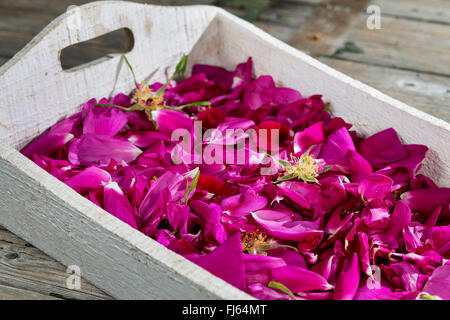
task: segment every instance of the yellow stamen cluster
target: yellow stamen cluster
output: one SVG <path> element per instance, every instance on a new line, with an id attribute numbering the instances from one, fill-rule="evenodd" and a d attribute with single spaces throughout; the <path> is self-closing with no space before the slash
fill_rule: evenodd
<path id="1" fill-rule="evenodd" d="M 290 175 L 297 177 L 300 180 L 307 182 L 314 180 L 319 175 L 318 171 L 319 171 L 318 161 L 312 156 L 308 152 L 303 154 L 299 157 L 296 157 L 291 154 L 291 162 L 294 163 L 285 168 L 285 176 Z"/>
<path id="2" fill-rule="evenodd" d="M 204 106 L 200 107 L 199 111 L 202 112 L 208 110 L 206 109 L 211 109 L 211 105 L 207 105 L 209 106 Z"/>
<path id="3" fill-rule="evenodd" d="M 161 95 L 156 95 L 151 88 L 147 85 L 145 81 L 143 81 L 136 90 L 132 102 L 142 107 L 148 116 L 152 111 L 160 109 L 164 101 L 164 93 L 159 94 Z"/>
<path id="4" fill-rule="evenodd" d="M 272 244 L 273 242 L 271 238 L 270 238 L 266 235 L 262 233 L 255 232 L 251 232 L 251 233 L 246 232 L 241 234 L 241 244 L 244 252 L 252 254 L 262 254 L 261 250 L 263 246 L 267 246 Z"/>

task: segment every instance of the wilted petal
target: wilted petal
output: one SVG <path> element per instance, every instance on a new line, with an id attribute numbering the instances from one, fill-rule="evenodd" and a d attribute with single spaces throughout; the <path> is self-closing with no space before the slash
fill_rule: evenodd
<path id="1" fill-rule="evenodd" d="M 129 136 L 128 137 L 128 141 L 139 147 L 146 148 L 154 144 L 162 142 L 173 142 L 170 138 L 165 135 L 158 132 L 152 131 L 146 131 L 142 132 L 134 133 Z"/>
<path id="2" fill-rule="evenodd" d="M 143 221 L 148 221 L 148 219 L 162 209 L 160 207 L 162 204 L 165 207 L 168 203 L 161 203 L 161 197 L 164 190 L 168 190 L 167 191 L 171 200 L 175 201 L 179 201 L 185 193 L 186 185 L 186 180 L 182 175 L 177 173 L 173 173 L 169 171 L 164 174 L 160 177 L 152 184 L 143 201 L 139 210 L 139 215 Z"/>
<path id="3" fill-rule="evenodd" d="M 354 297 L 358 289 L 360 280 L 360 269 L 358 256 L 355 252 L 351 258 L 347 258 L 343 263 L 342 270 L 338 278 L 333 298 L 335 300 L 352 300 Z"/>
<path id="4" fill-rule="evenodd" d="M 102 169 L 93 166 L 88 168 L 84 170 L 80 173 L 76 175 L 71 177 L 64 181 L 66 184 L 76 191 L 81 193 L 89 191 L 91 189 L 99 188 L 106 184 L 111 183 L 111 175 L 106 171 Z"/>
<path id="5" fill-rule="evenodd" d="M 408 252 L 415 252 L 417 248 L 419 248 L 423 246 L 422 239 L 425 233 L 425 227 L 421 224 L 417 222 L 412 222 L 403 228 L 402 232 L 406 248 L 407 248 Z"/>
<path id="6" fill-rule="evenodd" d="M 48 133 L 41 136 L 32 142 L 21 151 L 25 156 L 31 158 L 35 154 L 43 155 L 48 156 L 64 146 L 67 143 L 73 139 L 75 135 L 68 133 Z"/>
<path id="7" fill-rule="evenodd" d="M 322 290 L 326 291 L 333 288 L 333 286 L 327 282 L 325 278 L 318 274 L 312 271 L 305 269 L 293 266 L 285 266 L 283 267 L 276 268 L 271 271 L 272 276 L 274 280 L 281 283 L 294 293 Z"/>
<path id="8" fill-rule="evenodd" d="M 256 283 L 249 285 L 247 289 L 247 292 L 257 299 L 264 300 L 293 300 L 293 298 L 287 294 L 282 292 L 283 291 L 273 289 L 266 286 L 260 283 Z"/>
<path id="9" fill-rule="evenodd" d="M 408 154 L 406 150 L 400 141 L 395 130 L 391 128 L 385 130 L 375 134 L 364 140 L 359 144 L 358 148 L 361 154 L 376 168 L 382 168 L 388 164 L 399 161 L 406 158 Z"/>
<path id="10" fill-rule="evenodd" d="M 302 131 L 297 132 L 294 137 L 294 153 L 304 152 L 311 146 L 319 144 L 323 142 L 324 140 L 323 126 L 323 122 L 317 122 L 309 127 Z"/>
<path id="11" fill-rule="evenodd" d="M 313 237 L 319 243 L 323 235 L 323 231 L 319 230 L 317 222 L 293 220 L 292 215 L 284 212 L 269 210 L 260 210 L 252 213 L 253 218 L 260 224 L 267 229 L 270 234 L 281 239 L 287 240 L 300 241 Z"/>
<path id="12" fill-rule="evenodd" d="M 253 254 L 243 254 L 246 276 L 247 285 L 255 283 L 262 283 L 266 285 L 272 280 L 270 273 L 272 269 L 284 266 L 286 266 L 286 262 L 282 259 L 278 257 L 267 256 L 263 255 Z"/>
<path id="13" fill-rule="evenodd" d="M 242 290 L 245 288 L 245 273 L 242 249 L 240 239 L 240 233 L 236 233 L 226 241 L 209 254 L 203 255 L 193 261 L 200 266 L 226 281 L 236 287 Z"/>
<path id="14" fill-rule="evenodd" d="M 127 116 L 124 111 L 120 110 L 116 108 L 99 106 L 92 106 L 87 110 L 82 111 L 86 114 L 83 125 L 83 133 L 86 134 L 88 133 L 93 134 L 103 135 L 112 137 L 116 135 L 124 126 L 127 122 Z"/>
<path id="15" fill-rule="evenodd" d="M 253 212 L 261 209 L 265 207 L 267 203 L 267 199 L 264 197 L 256 195 L 254 191 L 250 189 L 245 193 L 226 198 L 221 202 L 221 206 L 224 211 L 231 216 L 235 216 L 237 217 L 241 216 L 245 216 Z"/>
<path id="16" fill-rule="evenodd" d="M 362 195 L 364 199 L 368 200 L 379 199 L 384 199 L 387 193 L 391 191 L 392 183 L 393 183 L 392 179 L 386 176 L 379 174 L 374 173 L 370 175 L 363 178 L 359 183 L 358 192 Z"/>
<path id="17" fill-rule="evenodd" d="M 449 206 L 450 202 L 450 188 L 429 188 L 423 189 L 413 190 L 405 192 L 401 195 L 401 199 L 414 211 L 417 211 L 426 216 L 429 216 L 438 206 L 442 206 L 441 217 L 446 219 L 450 218 Z"/>
<path id="18" fill-rule="evenodd" d="M 320 187 L 316 185 L 293 181 L 286 181 L 278 184 L 279 189 L 283 192 L 283 194 L 299 206 L 305 209 L 312 209 L 314 204 L 316 204 L 320 199 Z"/>
<path id="19" fill-rule="evenodd" d="M 347 129 L 344 127 L 333 133 L 328 137 L 323 145 L 319 158 L 324 159 L 327 164 L 338 164 L 342 162 L 349 151 L 355 151 L 355 147 L 352 139 Z"/>
<path id="20" fill-rule="evenodd" d="M 423 291 L 427 293 L 432 295 L 437 296 L 445 300 L 450 300 L 450 264 L 448 263 L 435 269 L 423 288 Z"/>
<path id="21" fill-rule="evenodd" d="M 103 195 L 104 201 L 104 209 L 113 215 L 134 228 L 137 228 L 137 224 L 135 219 L 131 205 L 116 182 L 113 182 L 105 186 Z"/>
<path id="22" fill-rule="evenodd" d="M 160 109 L 152 112 L 152 119 L 158 123 L 158 131 L 170 137 L 171 137 L 173 132 L 177 129 L 185 129 L 191 132 L 193 128 L 193 120 L 184 114 L 180 112 L 166 109 Z"/>
<path id="23" fill-rule="evenodd" d="M 171 226 L 174 230 L 180 231 L 181 235 L 182 234 L 186 233 L 187 223 L 188 218 L 190 213 L 190 209 L 189 206 L 171 202 L 171 203 L 168 204 L 167 213 L 167 217 Z"/>
<path id="24" fill-rule="evenodd" d="M 396 237 L 398 237 L 405 226 L 407 226 L 411 221 L 412 214 L 410 209 L 408 205 L 404 202 L 400 200 L 397 203 L 394 209 L 389 226 L 389 229 L 387 230 L 387 234 Z"/>
<path id="25" fill-rule="evenodd" d="M 69 160 L 72 164 L 89 166 L 94 165 L 105 167 L 109 165 L 112 159 L 119 163 L 125 162 L 129 163 L 135 160 L 143 152 L 128 141 L 121 140 L 112 138 L 108 136 L 88 134 L 86 134 L 73 141 L 69 149 Z"/>
<path id="26" fill-rule="evenodd" d="M 189 203 L 194 212 L 198 214 L 205 222 L 203 226 L 203 233 L 205 238 L 209 241 L 214 240 L 219 243 L 223 243 L 227 238 L 226 232 L 224 227 L 222 223 L 220 222 L 222 210 L 220 206 L 214 203 L 208 204 L 202 201 L 198 200 L 194 200 Z"/>

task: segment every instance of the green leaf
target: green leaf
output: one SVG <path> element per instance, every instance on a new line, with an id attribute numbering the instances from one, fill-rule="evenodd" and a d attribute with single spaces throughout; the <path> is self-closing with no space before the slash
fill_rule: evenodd
<path id="1" fill-rule="evenodd" d="M 318 145 L 313 145 L 311 146 L 310 146 L 304 154 L 307 156 L 309 156 L 309 154 L 313 148 L 317 146 Z"/>
<path id="2" fill-rule="evenodd" d="M 172 79 L 169 79 L 160 89 L 156 91 L 155 95 L 158 96 L 159 96 L 163 93 L 164 93 L 165 90 L 168 85 Z"/>
<path id="3" fill-rule="evenodd" d="M 295 176 L 294 174 L 288 174 L 290 175 L 285 175 L 281 177 L 280 177 L 275 181 L 275 185 L 276 184 L 280 182 L 287 181 L 292 179 L 296 177 Z"/>
<path id="4" fill-rule="evenodd" d="M 278 248 L 289 248 L 299 253 L 298 249 L 295 247 L 289 245 L 275 244 L 269 244 L 265 245 L 262 245 L 257 247 L 257 250 L 265 251 Z"/>
<path id="5" fill-rule="evenodd" d="M 291 165 L 291 163 L 285 160 L 280 159 L 276 159 L 279 163 L 280 165 L 284 167 L 284 168 L 292 166 Z"/>
<path id="6" fill-rule="evenodd" d="M 279 290 L 287 294 L 293 298 L 295 300 L 297 300 L 295 296 L 286 286 L 281 283 L 275 281 L 271 281 L 268 283 L 268 287 L 274 289 Z"/>
<path id="7" fill-rule="evenodd" d="M 443 299 L 438 296 L 432 295 L 425 292 L 421 292 L 416 298 L 416 300 L 441 300 Z"/>
<path id="8" fill-rule="evenodd" d="M 180 74 L 184 76 L 184 74 L 186 70 L 187 65 L 188 57 L 187 55 L 183 55 L 183 56 L 176 66 L 174 73 L 167 81 L 155 94 L 158 96 L 159 96 L 163 93 L 170 82 L 171 81 L 178 75 L 180 75 Z"/>
<path id="9" fill-rule="evenodd" d="M 183 56 L 177 65 L 175 69 L 174 75 L 171 77 L 173 78 L 178 75 L 180 75 L 184 76 L 186 69 L 188 60 L 188 56 L 187 55 L 183 55 Z"/>
<path id="10" fill-rule="evenodd" d="M 198 101 L 200 102 L 196 102 L 188 104 L 186 104 L 179 107 L 182 108 L 180 107 L 184 108 L 186 107 L 201 106 L 209 106 L 212 104 L 208 101 Z"/>
<path id="11" fill-rule="evenodd" d="M 337 165 L 329 165 L 325 166 L 323 171 L 320 173 L 323 173 L 327 172 L 332 169 L 336 167 L 337 168 L 344 173 L 346 173 L 344 169 L 341 166 Z"/>
<path id="12" fill-rule="evenodd" d="M 196 187 L 199 179 L 200 173 L 200 171 L 198 167 L 186 173 L 185 176 L 187 181 L 186 192 L 185 196 L 182 201 L 185 202 L 186 205 L 191 194 Z M 192 181 L 189 186 L 189 182 L 188 178 L 189 178 L 192 177 Z"/>
<path id="13" fill-rule="evenodd" d="M 197 169 L 193 169 L 198 171 L 196 172 L 194 177 L 190 185 L 189 189 L 188 198 L 192 192 L 197 186 L 198 180 L 199 180 L 200 172 L 199 168 L 195 168 Z"/>
<path id="14" fill-rule="evenodd" d="M 328 112 L 331 104 L 330 103 L 326 103 L 328 104 L 325 104 L 324 109 L 324 111 Z"/>
<path id="15" fill-rule="evenodd" d="M 127 65 L 129 68 L 133 76 L 134 82 L 137 89 L 138 87 L 138 83 L 137 83 L 135 74 L 133 69 L 130 63 L 126 57 L 127 56 L 123 55 L 124 60 Z"/>
<path id="16" fill-rule="evenodd" d="M 143 111 L 144 109 L 143 107 L 137 104 L 135 104 L 129 107 L 123 107 L 118 105 L 110 104 L 97 103 L 94 105 L 99 106 L 108 107 L 112 107 L 120 109 L 126 111 Z"/>
<path id="17" fill-rule="evenodd" d="M 183 105 L 178 107 L 175 107 L 164 105 L 161 106 L 165 109 L 167 109 L 177 111 L 179 111 L 183 109 L 188 107 L 203 106 L 210 106 L 211 104 L 210 102 L 206 101 L 198 101 L 200 102 L 196 102 L 188 104 Z"/>

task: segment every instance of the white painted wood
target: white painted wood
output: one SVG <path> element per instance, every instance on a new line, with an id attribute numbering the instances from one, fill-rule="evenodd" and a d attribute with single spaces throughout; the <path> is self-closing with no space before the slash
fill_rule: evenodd
<path id="1" fill-rule="evenodd" d="M 178 299 L 182 298 L 243 299 L 250 297 L 133 229 L 82 197 L 61 182 L 51 176 L 16 151 L 58 120 L 79 110 L 79 105 L 92 97 L 100 98 L 121 91 L 128 92 L 133 86 L 131 75 L 118 55 L 92 64 L 87 67 L 69 71 L 62 71 L 58 59 L 59 51 L 69 45 L 124 27 L 131 29 L 135 38 L 135 47 L 127 56 L 133 65 L 138 79 L 163 80 L 183 53 L 190 52 L 190 65 L 197 63 L 208 63 L 230 68 L 252 56 L 254 60 L 256 75 L 272 74 L 279 84 L 298 89 L 305 96 L 322 93 L 331 104 L 333 113 L 352 123 L 361 134 L 368 135 L 389 127 L 395 127 L 404 142 L 426 144 L 430 149 L 423 171 L 441 185 L 449 185 L 450 175 L 448 144 L 450 140 L 450 124 L 412 108 L 338 72 L 274 38 L 250 24 L 218 8 L 203 6 L 181 7 L 164 7 L 136 4 L 128 2 L 107 1 L 93 3 L 80 7 L 82 24 L 79 29 L 68 28 L 71 14 L 67 13 L 54 21 L 9 62 L 0 69 L 0 137 L 4 142 L 0 143 L 0 223 L 66 265 L 78 264 L 87 279 L 116 298 L 161 298 Z"/>

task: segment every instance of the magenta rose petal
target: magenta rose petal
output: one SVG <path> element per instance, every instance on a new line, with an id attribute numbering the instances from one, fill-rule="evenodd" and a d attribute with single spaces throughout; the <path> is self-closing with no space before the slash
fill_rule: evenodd
<path id="1" fill-rule="evenodd" d="M 128 141 L 116 139 L 107 136 L 88 134 L 84 134 L 84 135 L 72 142 L 72 143 L 69 149 L 69 154 L 68 158 L 71 163 L 77 165 L 83 165 L 87 166 L 96 165 L 102 167 L 108 166 L 113 159 L 118 163 L 123 163 L 121 162 L 129 163 L 135 160 L 143 152 Z"/>
<path id="2" fill-rule="evenodd" d="M 33 154 L 36 154 L 48 156 L 52 154 L 65 145 L 74 138 L 74 135 L 69 133 L 47 133 L 35 140 L 26 147 L 21 151 L 27 157 L 31 158 Z"/>
<path id="3" fill-rule="evenodd" d="M 449 203 L 450 205 L 450 188 L 429 188 L 425 189 L 421 189 L 413 190 L 405 192 L 401 195 L 401 199 L 413 210 L 419 212 L 425 216 L 429 216 L 438 206 L 442 206 L 441 217 L 446 219 L 450 218 Z"/>
<path id="4" fill-rule="evenodd" d="M 319 144 L 323 142 L 325 138 L 324 139 L 323 126 L 323 122 L 317 122 L 309 127 L 302 131 L 297 132 L 294 137 L 294 153 L 305 152 L 310 146 Z"/>
<path id="5" fill-rule="evenodd" d="M 239 217 L 240 216 L 245 216 L 253 212 L 261 209 L 265 207 L 267 203 L 267 199 L 264 197 L 256 195 L 253 190 L 250 190 L 245 193 L 238 195 L 233 196 L 226 198 L 221 202 L 221 206 L 224 211 L 231 216 Z"/>
<path id="6" fill-rule="evenodd" d="M 391 188 L 393 183 L 392 179 L 386 176 L 379 174 L 375 173 L 365 177 L 360 181 L 358 189 L 359 193 L 363 196 L 364 199 L 369 200 L 377 199 L 381 199 L 385 198 L 386 194 L 391 191 Z"/>
<path id="7" fill-rule="evenodd" d="M 242 250 L 240 239 L 240 233 L 236 233 L 226 241 L 210 253 L 199 257 L 193 260 L 195 263 L 236 287 L 242 290 L 245 289 L 245 273 Z"/>
<path id="8" fill-rule="evenodd" d="M 318 243 L 323 235 L 323 231 L 319 230 L 318 224 L 317 222 L 293 220 L 292 215 L 284 212 L 269 210 L 260 210 L 252 213 L 253 218 L 260 224 L 267 229 L 269 233 L 278 238 L 286 240 L 301 241 L 311 237 L 315 238 Z"/>
<path id="9" fill-rule="evenodd" d="M 334 294 L 333 299 L 338 300 L 352 300 L 354 297 L 358 289 L 360 280 L 360 268 L 359 263 L 358 256 L 355 252 L 351 257 L 346 259 L 343 264 L 342 269 L 337 281 Z"/>
<path id="10" fill-rule="evenodd" d="M 435 269 L 423 287 L 423 291 L 427 293 L 438 297 L 446 300 L 450 300 L 450 264 L 448 263 Z"/>
<path id="11" fill-rule="evenodd" d="M 93 106 L 87 110 L 83 110 L 86 114 L 83 125 L 83 134 L 88 134 L 86 133 L 93 134 L 104 135 L 112 137 L 116 135 L 124 126 L 127 122 L 127 116 L 124 111 L 114 108 L 107 108 L 99 106 Z"/>
<path id="12" fill-rule="evenodd" d="M 116 182 L 113 182 L 105 186 L 103 195 L 104 201 L 104 209 L 109 212 L 113 215 L 134 228 L 137 228 L 137 224 L 135 218 L 133 214 L 132 207 L 130 203 Z"/>
<path id="13" fill-rule="evenodd" d="M 405 202 L 400 200 L 397 203 L 394 209 L 389 226 L 389 229 L 387 230 L 387 234 L 396 237 L 398 237 L 403 229 L 411 222 L 412 215 L 411 211 L 409 207 Z"/>
<path id="14" fill-rule="evenodd" d="M 97 167 L 93 166 L 84 170 L 78 174 L 67 179 L 68 180 L 63 181 L 69 186 L 76 191 L 81 193 L 89 191 L 90 189 L 94 189 L 102 187 L 102 186 L 111 182 L 111 175 L 106 171 Z"/>
<path id="15" fill-rule="evenodd" d="M 382 168 L 388 164 L 396 162 L 406 158 L 409 155 L 399 139 L 395 130 L 391 128 L 375 134 L 362 141 L 361 142 L 358 147 L 359 152 L 376 168 Z"/>
<path id="16" fill-rule="evenodd" d="M 323 290 L 325 291 L 333 289 L 333 286 L 327 282 L 327 280 L 320 275 L 315 272 L 293 266 L 285 266 L 272 269 L 271 274 L 274 280 L 281 283 L 294 293 L 306 292 L 313 291 Z"/>
<path id="17" fill-rule="evenodd" d="M 187 129 L 190 133 L 193 128 L 193 120 L 181 113 L 176 111 L 164 109 L 159 109 L 161 110 L 152 111 L 152 119 L 158 123 L 158 129 L 161 133 L 167 135 L 165 136 L 171 137 L 173 132 L 178 129 Z"/>

